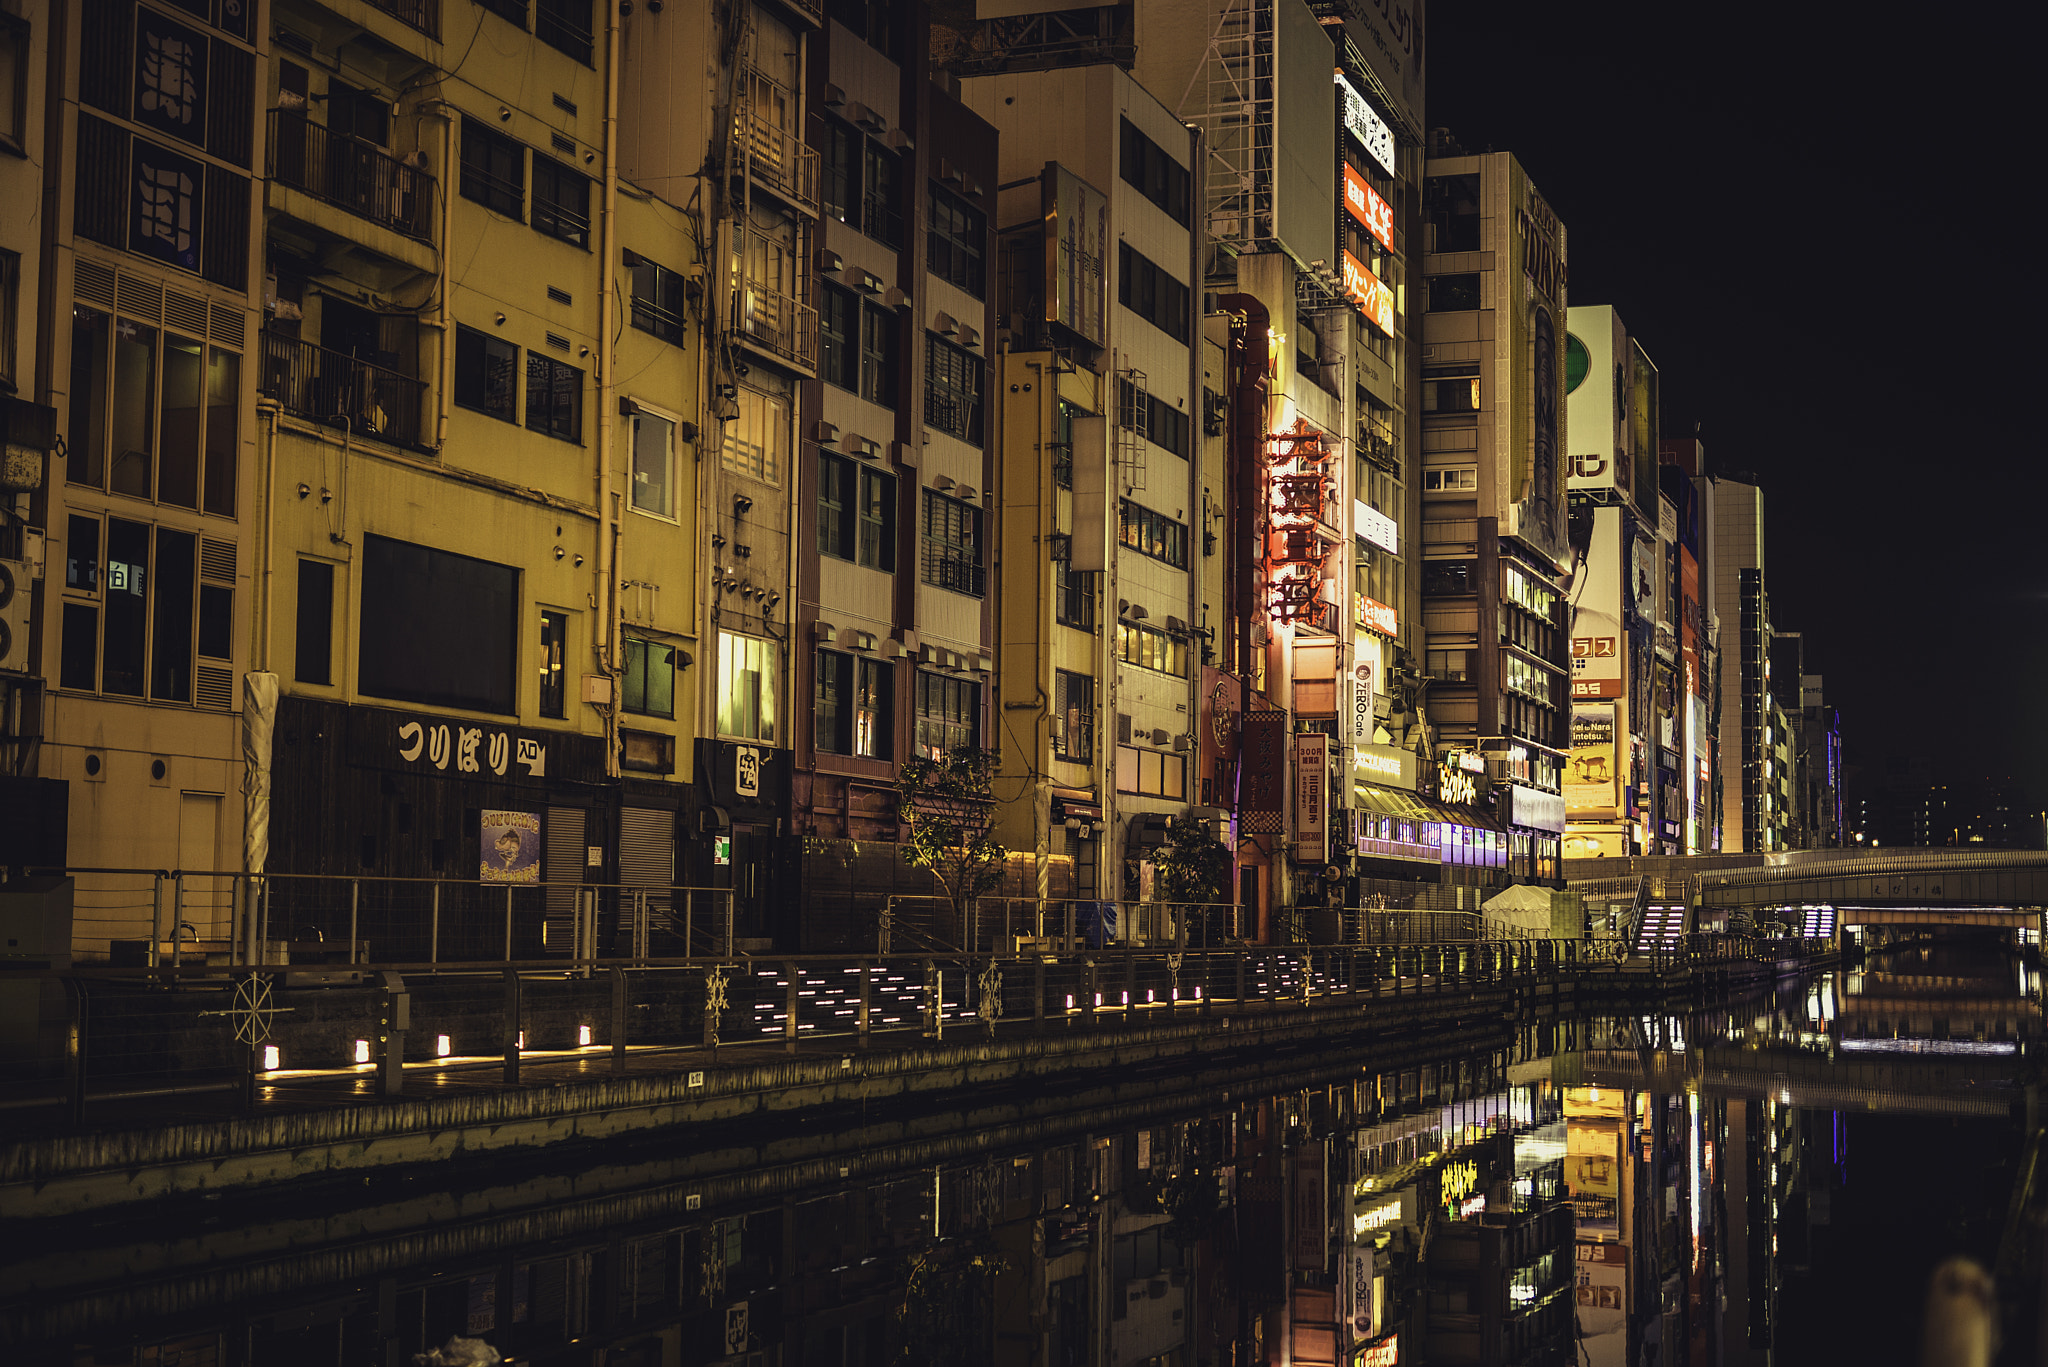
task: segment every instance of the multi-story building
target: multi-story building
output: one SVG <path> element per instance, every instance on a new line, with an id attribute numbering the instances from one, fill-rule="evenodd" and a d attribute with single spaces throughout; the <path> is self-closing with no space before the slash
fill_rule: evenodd
<path id="1" fill-rule="evenodd" d="M 815 297 L 816 373 L 797 382 L 795 629 L 790 648 L 795 775 L 789 816 L 799 851 L 805 946 L 850 947 L 888 892 L 929 893 L 930 881 L 898 858 L 897 778 L 906 759 L 942 757 L 961 747 L 996 748 L 997 731 L 988 718 L 996 609 L 988 578 L 995 527 L 995 440 L 987 377 L 996 344 L 996 130 L 932 79 L 929 30 L 921 6 L 854 6 L 822 32 L 809 65 L 810 137 L 822 180 L 817 238 L 795 265 L 800 299 Z"/>
<path id="2" fill-rule="evenodd" d="M 1773 750 L 1779 733 L 1771 718 L 1770 606 L 1765 582 L 1763 492 L 1752 480 L 1731 476 L 1705 476 L 1705 495 L 1711 507 L 1711 605 L 1723 628 L 1724 661 L 1720 673 L 1720 730 L 1716 748 L 1722 766 L 1720 808 L 1724 852 L 1768 851 L 1783 848 L 1787 814 L 1770 788 L 1778 768 Z"/>
<path id="3" fill-rule="evenodd" d="M 42 207 L 42 167 L 51 126 L 45 84 L 49 74 L 53 21 L 48 7 L 12 0 L 0 7 L 0 76 L 6 83 L 0 103 L 0 831 L 0 866 L 63 862 L 68 801 L 52 780 L 38 778 L 47 681 L 37 634 L 49 632 L 46 474 L 57 442 L 45 316 L 49 225 Z"/>
<path id="4" fill-rule="evenodd" d="M 1574 857 L 1677 853 L 1682 843 L 1683 809 L 1679 651 L 1676 611 L 1679 535 L 1678 506 L 1661 494 L 1658 470 L 1658 374 L 1647 354 L 1609 305 L 1571 307 L 1565 350 L 1572 450 L 1568 481 L 1577 554 L 1570 590 L 1573 742 L 1567 802 L 1571 823 L 1568 845 Z"/>
<path id="5" fill-rule="evenodd" d="M 1215 544 L 1216 497 L 1199 482 L 1200 380 L 1197 373 L 1195 141 L 1189 129 L 1119 66 L 1100 62 L 1031 71 L 998 71 L 964 80 L 965 99 L 1001 131 L 1000 197 L 1006 338 L 1001 360 L 1001 742 L 1006 776 L 1002 822 L 1006 845 L 1031 854 L 1031 889 L 1038 895 L 1137 899 L 1142 859 L 1163 837 L 1165 818 L 1205 803 L 1196 751 L 1197 686 L 1215 628 L 1200 617 L 1194 575 Z"/>
<path id="6" fill-rule="evenodd" d="M 1565 326 L 1566 230 L 1515 158 L 1509 153 L 1468 154 L 1440 130 L 1432 135 L 1423 210 L 1429 305 L 1421 380 L 1422 593 L 1431 685 L 1429 711 L 1441 753 L 1477 752 L 1505 794 L 1506 867 L 1515 875 L 1556 878 L 1565 804 L 1561 792 L 1570 723 L 1569 620 L 1562 580 L 1568 567 Z"/>

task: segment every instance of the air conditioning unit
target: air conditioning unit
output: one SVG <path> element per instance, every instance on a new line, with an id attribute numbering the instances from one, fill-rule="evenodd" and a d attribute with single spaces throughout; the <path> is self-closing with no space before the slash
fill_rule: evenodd
<path id="1" fill-rule="evenodd" d="M 836 109 L 845 107 L 846 102 L 846 95 L 843 89 L 835 84 L 827 83 L 824 88 L 822 102 L 826 107 Z"/>
<path id="2" fill-rule="evenodd" d="M 30 605 L 32 600 L 30 566 L 24 561 L 0 559 L 0 669 L 25 672 L 30 669 L 29 654 Z"/>
<path id="3" fill-rule="evenodd" d="M 856 101 L 845 104 L 844 109 L 845 117 L 852 122 L 866 131 L 873 133 L 881 133 L 886 125 L 881 115 L 863 103 Z"/>
<path id="4" fill-rule="evenodd" d="M 914 141 L 906 131 L 900 128 L 890 129 L 886 140 L 892 149 L 900 153 L 908 153 L 914 151 Z"/>
<path id="5" fill-rule="evenodd" d="M 844 284 L 868 294 L 880 294 L 885 288 L 885 282 L 878 276 L 857 265 L 845 266 L 841 279 Z"/>
<path id="6" fill-rule="evenodd" d="M 1150 736 L 1151 743 L 1155 746 L 1166 746 L 1169 742 L 1170 734 L 1165 728 L 1156 728 L 1151 731 Z"/>
<path id="7" fill-rule="evenodd" d="M 818 257 L 818 270 L 823 275 L 837 277 L 842 275 L 845 269 L 845 264 L 841 254 L 828 248 L 820 247 Z"/>
<path id="8" fill-rule="evenodd" d="M 832 643 L 837 640 L 837 629 L 834 624 L 821 620 L 814 623 L 814 636 L 819 642 Z"/>
<path id="9" fill-rule="evenodd" d="M 895 287 L 891 287 L 886 290 L 883 302 L 889 308 L 900 310 L 908 306 L 911 299 L 905 290 Z"/>
<path id="10" fill-rule="evenodd" d="M 943 337 L 957 337 L 961 331 L 961 323 L 950 314 L 942 310 L 935 315 L 932 325 L 932 331 Z"/>
<path id="11" fill-rule="evenodd" d="M 979 348 L 980 336 L 978 330 L 971 326 L 962 323 L 960 327 L 960 345 L 969 348 Z"/>
<path id="12" fill-rule="evenodd" d="M 813 434 L 815 440 L 822 445 L 835 445 L 839 440 L 839 430 L 835 424 L 821 420 L 815 423 Z"/>
<path id="13" fill-rule="evenodd" d="M 939 163 L 938 174 L 940 181 L 958 187 L 962 182 L 965 174 L 945 158 L 940 158 Z"/>
<path id="14" fill-rule="evenodd" d="M 1172 749 L 1177 752 L 1183 752 L 1189 749 L 1191 745 L 1191 736 L 1187 733 L 1183 732 L 1174 734 L 1172 741 Z"/>
<path id="15" fill-rule="evenodd" d="M 1165 620 L 1166 629 L 1170 632 L 1179 633 L 1186 631 L 1186 623 L 1175 615 L 1168 615 Z"/>
<path id="16" fill-rule="evenodd" d="M 963 192 L 970 197 L 979 197 L 983 195 L 984 189 L 978 179 L 971 176 L 963 176 L 962 185 Z"/>
<path id="17" fill-rule="evenodd" d="M 842 454 L 865 460 L 873 460 L 879 458 L 880 448 L 877 443 L 858 434 L 849 433 L 840 438 L 839 449 Z"/>

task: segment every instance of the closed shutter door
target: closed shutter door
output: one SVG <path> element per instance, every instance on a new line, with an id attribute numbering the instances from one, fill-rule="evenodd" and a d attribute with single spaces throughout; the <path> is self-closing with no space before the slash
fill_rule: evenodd
<path id="1" fill-rule="evenodd" d="M 651 932 L 670 932 L 671 889 L 674 882 L 674 812 L 667 809 L 643 809 L 627 807 L 621 810 L 619 867 L 621 884 L 630 889 L 649 889 L 648 903 Z M 631 907 L 621 904 L 621 916 L 629 916 Z"/>
<path id="2" fill-rule="evenodd" d="M 550 807 L 547 811 L 544 856 L 545 907 L 542 945 L 547 952 L 566 955 L 573 951 L 576 896 L 585 869 L 587 812 L 581 808 Z"/>

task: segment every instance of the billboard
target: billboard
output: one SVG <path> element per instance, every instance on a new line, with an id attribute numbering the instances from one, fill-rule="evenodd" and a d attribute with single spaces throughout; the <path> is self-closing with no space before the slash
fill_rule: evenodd
<path id="1" fill-rule="evenodd" d="M 1616 705 L 1611 702 L 1573 703 L 1570 756 L 1563 788 L 1568 816 L 1611 816 L 1617 811 L 1619 772 L 1617 749 Z"/>
<path id="2" fill-rule="evenodd" d="M 1342 283 L 1344 294 L 1365 317 L 1389 337 L 1394 336 L 1394 296 L 1392 290 L 1347 250 L 1342 253 Z"/>
<path id="3" fill-rule="evenodd" d="M 1656 518 L 1659 493 L 1657 476 L 1660 412 L 1658 371 L 1640 344 L 1631 338 L 1629 342 L 1630 366 L 1629 427 L 1634 473 L 1633 495 L 1638 508 L 1648 517 Z"/>
<path id="4" fill-rule="evenodd" d="M 1109 227 L 1109 197 L 1059 163 L 1047 162 L 1041 174 L 1041 200 L 1046 230 L 1047 274 L 1046 321 L 1064 326 L 1099 347 L 1106 345 Z"/>
<path id="5" fill-rule="evenodd" d="M 1342 166 L 1345 186 L 1345 204 L 1350 215 L 1388 249 L 1393 250 L 1393 227 L 1391 207 L 1370 185 L 1359 171 L 1347 163 Z"/>
<path id="6" fill-rule="evenodd" d="M 1328 259 L 1335 244 L 1336 225 L 1327 208 L 1338 196 L 1337 92 L 1331 80 L 1333 44 L 1312 10 L 1300 0 L 1282 0 L 1274 9 L 1274 43 L 1277 72 L 1273 83 L 1273 231 L 1283 249 L 1301 263 Z"/>
<path id="7" fill-rule="evenodd" d="M 1511 157 L 1507 209 L 1512 216 L 1509 260 L 1520 267 L 1519 306 L 1506 309 L 1511 402 L 1506 459 L 1495 483 L 1501 507 L 1500 529 L 1562 567 L 1570 555 L 1565 532 L 1567 472 L 1565 390 L 1565 231 L 1554 213 Z"/>
<path id="8" fill-rule="evenodd" d="M 1592 538 L 1571 596 L 1572 698 L 1618 698 L 1623 696 L 1623 663 L 1626 641 L 1622 620 L 1622 512 L 1618 507 L 1604 506 L 1595 508 Z"/>
<path id="9" fill-rule="evenodd" d="M 1395 116 L 1418 129 L 1425 106 L 1424 6 L 1414 0 L 1365 0 L 1361 3 L 1343 6 L 1345 36 L 1352 41 L 1358 55 L 1391 102 Z"/>
<path id="10" fill-rule="evenodd" d="M 1569 443 L 1568 486 L 1570 490 L 1619 489 L 1627 493 L 1634 485 L 1634 471 L 1628 447 L 1627 415 L 1629 394 L 1624 363 L 1628 344 L 1625 329 L 1612 306 L 1570 306 L 1565 360 Z"/>
<path id="11" fill-rule="evenodd" d="M 1294 856 L 1297 862 L 1317 864 L 1326 862 L 1329 820 L 1328 808 L 1330 736 L 1319 733 L 1307 733 L 1295 736 L 1295 762 L 1296 786 Z"/>
<path id="12" fill-rule="evenodd" d="M 1340 71 L 1334 76 L 1345 129 L 1389 175 L 1399 175 L 1395 142 L 1392 130 Z"/>
<path id="13" fill-rule="evenodd" d="M 1287 743 L 1287 713 L 1277 708 L 1242 711 L 1240 725 L 1240 823 L 1245 834 L 1279 834 L 1283 829 Z"/>

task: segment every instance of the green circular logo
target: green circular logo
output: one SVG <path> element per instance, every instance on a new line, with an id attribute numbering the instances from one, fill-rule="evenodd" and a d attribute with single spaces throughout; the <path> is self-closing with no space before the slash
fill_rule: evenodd
<path id="1" fill-rule="evenodd" d="M 1574 334 L 1568 332 L 1565 349 L 1565 374 L 1567 394 L 1571 393 L 1583 382 L 1590 370 L 1591 361 L 1589 352 L 1584 343 Z"/>

